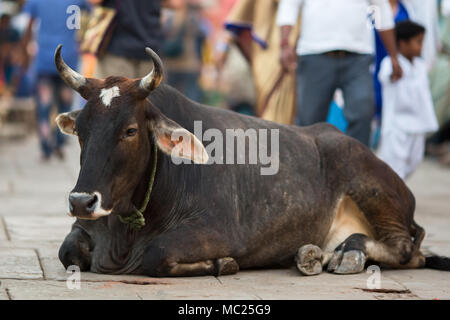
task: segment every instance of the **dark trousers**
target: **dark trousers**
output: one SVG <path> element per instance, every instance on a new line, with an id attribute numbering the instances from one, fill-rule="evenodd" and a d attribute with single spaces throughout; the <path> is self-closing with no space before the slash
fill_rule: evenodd
<path id="1" fill-rule="evenodd" d="M 72 102 L 72 90 L 68 87 L 65 84 L 58 75 L 38 75 L 36 96 L 37 114 L 38 131 L 42 152 L 45 157 L 50 157 L 54 151 L 62 147 L 65 141 L 65 137 L 56 127 L 52 127 L 50 119 L 52 108 L 56 107 L 58 113 L 69 112 Z"/>
<path id="2" fill-rule="evenodd" d="M 347 134 L 365 144 L 369 145 L 372 118 L 374 113 L 374 92 L 372 76 L 370 70 L 370 66 L 373 62 L 373 56 L 351 53 L 334 54 L 326 53 L 324 54 L 304 55 L 299 58 L 299 65 L 297 73 L 298 99 L 298 109 L 296 123 L 301 126 L 305 126 L 326 121 L 329 109 L 335 90 L 339 87 L 343 92 L 345 104 L 344 109 L 344 115 L 348 123 Z"/>

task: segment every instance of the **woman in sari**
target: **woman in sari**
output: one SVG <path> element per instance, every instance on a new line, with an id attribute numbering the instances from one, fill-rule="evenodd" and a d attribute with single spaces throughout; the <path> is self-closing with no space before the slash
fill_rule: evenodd
<path id="1" fill-rule="evenodd" d="M 241 0 L 236 3 L 226 21 L 225 27 L 236 35 L 235 40 L 242 53 L 250 63 L 256 92 L 256 99 L 255 114 L 264 119 L 286 124 L 291 124 L 295 116 L 296 102 L 295 72 L 288 73 L 283 71 L 279 62 L 281 37 L 279 29 L 276 25 L 276 16 L 279 0 Z M 294 47 L 299 35 L 299 20 L 296 29 L 290 36 L 290 41 Z"/>

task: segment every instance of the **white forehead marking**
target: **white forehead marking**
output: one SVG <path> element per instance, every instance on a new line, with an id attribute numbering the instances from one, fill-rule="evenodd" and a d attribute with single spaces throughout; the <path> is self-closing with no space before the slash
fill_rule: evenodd
<path id="1" fill-rule="evenodd" d="M 120 95 L 119 87 L 115 86 L 107 89 L 102 89 L 99 97 L 102 99 L 103 104 L 107 107 L 109 107 L 113 98 L 121 96 Z"/>

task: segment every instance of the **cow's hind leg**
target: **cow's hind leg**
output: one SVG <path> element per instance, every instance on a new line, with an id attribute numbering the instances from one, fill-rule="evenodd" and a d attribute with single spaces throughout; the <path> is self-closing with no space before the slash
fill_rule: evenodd
<path id="1" fill-rule="evenodd" d="M 349 236 L 345 241 L 336 248 L 328 264 L 327 270 L 334 273 L 341 274 L 348 274 L 359 273 L 363 271 L 367 258 L 366 241 L 368 237 L 362 234 L 354 234 Z"/>
<path id="2" fill-rule="evenodd" d="M 354 165 L 346 167 L 347 171 L 345 175 L 348 179 L 347 183 L 343 186 L 345 195 L 351 199 L 362 213 L 370 228 L 370 232 L 353 232 L 367 235 L 351 235 L 343 242 L 342 247 L 337 249 L 329 264 L 329 270 L 336 273 L 353 273 L 362 270 L 364 260 L 371 260 L 395 268 L 418 268 L 424 266 L 425 260 L 419 249 L 424 236 L 424 230 L 414 222 L 415 199 L 412 193 L 401 179 L 392 170 L 388 165 L 378 159 L 365 147 L 360 144 L 349 144 L 349 151 L 354 160 Z"/>
<path id="3" fill-rule="evenodd" d="M 349 237 L 339 246 L 335 250 L 328 264 L 328 271 L 338 274 L 350 274 L 362 272 L 364 269 L 366 261 L 370 260 L 396 268 L 419 268 L 424 266 L 425 262 L 425 258 L 418 249 L 418 245 L 409 239 L 397 240 L 396 243 L 387 244 L 370 238 L 362 234 L 354 234 Z"/>
<path id="4" fill-rule="evenodd" d="M 330 262 L 334 267 L 343 257 L 342 243 L 351 235 L 360 233 L 369 234 L 373 234 L 369 223 L 362 212 L 350 197 L 346 196 L 339 199 L 336 207 L 336 211 L 334 219 L 327 236 L 322 245 L 322 250 L 317 246 L 310 244 L 304 246 L 299 249 L 296 256 L 297 267 L 303 275 L 312 275 L 319 274 L 322 270 L 322 266 L 326 266 Z M 345 252 L 345 260 L 354 261 L 353 266 L 346 273 L 353 273 L 360 272 L 364 266 L 365 260 L 364 254 L 360 253 L 362 245 L 358 245 L 358 238 L 348 241 Z M 346 263 L 347 267 L 350 267 L 350 263 Z"/>

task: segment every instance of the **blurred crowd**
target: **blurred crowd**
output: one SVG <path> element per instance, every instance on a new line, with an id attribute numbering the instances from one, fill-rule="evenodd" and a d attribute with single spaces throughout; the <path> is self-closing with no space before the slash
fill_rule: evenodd
<path id="1" fill-rule="evenodd" d="M 143 48 L 150 47 L 162 57 L 166 71 L 166 81 L 191 99 L 215 107 L 220 107 L 286 124 L 309 125 L 326 120 L 373 149 L 403 178 L 407 178 L 427 154 L 437 159 L 444 165 L 450 166 L 450 0 L 151 0 L 0 0 L 0 136 L 11 121 L 25 123 L 26 130 L 38 133 L 44 162 L 54 156 L 63 159 L 64 137 L 57 132 L 53 119 L 55 114 L 82 107 L 83 100 L 67 88 L 58 76 L 53 63 L 54 50 L 61 42 L 65 61 L 86 76 L 102 78 L 113 75 L 136 78 L 144 76 L 153 66 Z"/>

